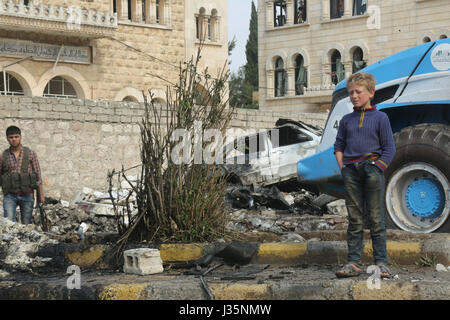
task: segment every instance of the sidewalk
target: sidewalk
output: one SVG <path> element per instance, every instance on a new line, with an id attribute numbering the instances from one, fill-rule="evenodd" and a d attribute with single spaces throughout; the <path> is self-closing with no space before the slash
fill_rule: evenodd
<path id="1" fill-rule="evenodd" d="M 292 266 L 286 267 L 272 266 L 250 277 L 233 279 L 233 273 L 224 266 L 225 270 L 219 268 L 205 278 L 209 289 L 216 300 L 378 300 L 450 300 L 450 272 L 438 272 L 431 268 L 410 267 L 406 268 L 392 267 L 391 270 L 397 275 L 396 279 L 381 280 L 379 290 L 375 286 L 375 281 L 371 289 L 368 284 L 369 274 L 362 274 L 357 278 L 337 279 L 334 274 L 336 266 Z M 67 299 L 100 300 L 208 300 L 208 296 L 198 276 L 166 271 L 162 274 L 147 276 L 128 275 L 120 273 L 81 272 L 81 290 L 67 288 L 68 274 L 50 277 L 24 278 L 17 277 L 12 281 L 0 281 L 0 299 L 17 300 L 63 300 Z"/>
<path id="2" fill-rule="evenodd" d="M 371 274 L 362 274 L 358 277 L 347 279 L 336 279 L 334 272 L 346 261 L 347 249 L 344 232 L 340 231 L 309 232 L 300 234 L 308 241 L 297 243 L 274 243 L 253 241 L 239 242 L 235 244 L 255 248 L 248 265 L 235 269 L 225 264 L 204 277 L 211 294 L 218 300 L 291 300 L 303 299 L 316 300 L 388 299 L 392 300 L 413 299 L 435 300 L 440 299 L 450 300 L 450 271 L 435 271 L 437 262 L 450 267 L 450 234 L 436 234 L 416 235 L 398 231 L 389 230 L 387 247 L 391 271 L 397 276 L 392 279 L 381 281 L 378 289 L 369 288 L 368 280 Z M 180 269 L 166 267 L 177 263 L 191 262 L 214 252 L 218 244 L 164 244 L 160 246 L 161 257 L 166 268 L 162 274 L 143 276 L 124 274 L 121 270 L 113 271 L 98 263 L 99 259 L 110 246 L 102 244 L 97 244 L 81 249 L 79 245 L 61 244 L 43 251 L 39 255 L 53 257 L 58 264 L 53 266 L 54 273 L 34 275 L 9 274 L 0 281 L 0 299 L 31 299 L 146 300 L 207 300 L 208 296 L 200 281 L 199 275 L 191 275 L 184 273 L 196 268 Z M 70 264 L 81 267 L 81 289 L 67 289 L 67 280 L 70 275 L 65 272 Z M 363 253 L 364 272 L 371 263 L 371 243 L 367 240 Z M 434 264 L 427 267 L 419 267 L 418 263 L 425 257 Z"/>

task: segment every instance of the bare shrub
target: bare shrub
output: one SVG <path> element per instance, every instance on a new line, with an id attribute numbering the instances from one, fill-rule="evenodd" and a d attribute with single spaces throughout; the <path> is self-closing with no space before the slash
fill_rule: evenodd
<path id="1" fill-rule="evenodd" d="M 132 185 L 133 195 L 129 194 L 126 200 L 125 212 L 119 212 L 118 199 L 113 196 L 113 185 L 126 178 L 125 170 L 109 173 L 110 194 L 116 209 L 120 238 L 118 244 L 121 248 L 128 240 L 138 241 L 147 240 L 155 242 L 168 241 L 185 242 L 210 241 L 224 235 L 226 222 L 225 197 L 226 185 L 220 169 L 217 165 L 197 161 L 212 143 L 198 138 L 208 129 L 217 129 L 223 136 L 233 113 L 233 108 L 228 107 L 228 90 L 227 86 L 228 74 L 226 63 L 217 78 L 213 78 L 206 70 L 199 73 L 200 49 L 196 58 L 180 65 L 179 80 L 177 84 L 166 89 L 166 102 L 158 102 L 150 92 L 145 97 L 145 113 L 140 125 L 141 139 L 141 171 L 137 182 L 128 181 Z M 181 128 L 188 133 L 183 141 L 175 139 Z M 129 205 L 130 197 L 134 198 L 137 213 L 133 215 Z M 118 181 L 112 181 L 117 175 Z M 221 148 L 214 150 L 221 153 Z M 218 145 L 222 145 L 222 141 L 218 141 Z"/>

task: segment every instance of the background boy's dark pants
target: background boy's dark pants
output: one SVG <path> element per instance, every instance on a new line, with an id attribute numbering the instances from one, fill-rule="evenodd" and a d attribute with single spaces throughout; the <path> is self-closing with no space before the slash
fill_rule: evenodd
<path id="1" fill-rule="evenodd" d="M 363 248 L 363 216 L 366 209 L 365 216 L 369 219 L 369 223 L 373 249 L 373 255 L 375 264 L 387 264 L 386 240 L 385 213 L 384 195 L 385 191 L 385 181 L 383 172 L 377 167 L 367 162 L 345 166 L 342 170 L 342 175 L 346 192 L 346 204 L 349 222 L 347 234 L 348 250 L 348 263 L 352 263 L 361 264 L 361 252 Z"/>

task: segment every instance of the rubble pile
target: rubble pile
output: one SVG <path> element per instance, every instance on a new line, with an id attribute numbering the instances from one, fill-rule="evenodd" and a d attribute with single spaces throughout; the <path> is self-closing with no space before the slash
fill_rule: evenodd
<path id="1" fill-rule="evenodd" d="M 12 222 L 8 219 L 0 217 L 0 260 L 1 262 L 0 269 L 27 271 L 33 268 L 42 267 L 52 258 L 43 258 L 35 255 L 39 250 L 42 247 L 49 244 L 58 244 L 57 240 L 52 239 L 45 234 L 41 232 L 39 227 L 33 224 L 27 225 Z"/>
<path id="2" fill-rule="evenodd" d="M 250 187 L 234 186 L 228 189 L 227 198 L 227 202 L 232 208 L 230 214 L 230 220 L 227 226 L 228 230 L 236 232 L 270 232 L 279 235 L 283 235 L 307 231 L 315 231 L 345 229 L 347 221 L 347 214 L 344 201 L 328 196 L 317 196 L 313 193 L 304 189 L 298 191 L 282 192 L 275 186 L 268 188 L 260 188 L 255 192 Z"/>
<path id="3" fill-rule="evenodd" d="M 88 227 L 88 233 L 105 232 L 117 232 L 117 223 L 114 215 L 102 215 L 98 214 L 94 211 L 90 211 L 88 206 L 69 205 L 59 202 L 55 204 L 48 204 L 44 206 L 46 216 L 48 223 L 48 231 L 57 235 L 65 235 L 76 234 L 79 228 L 80 224 L 84 222 Z M 36 211 L 33 217 L 35 225 L 40 225 L 40 219 L 39 215 Z"/>
<path id="4" fill-rule="evenodd" d="M 275 210 L 238 210 L 230 213 L 230 220 L 227 226 L 228 229 L 236 232 L 269 232 L 281 235 L 285 233 L 293 232 L 295 233 L 307 231 L 338 230 L 346 228 L 346 221 L 345 217 L 334 215 L 324 215 L 320 217 L 307 214 L 302 215 L 281 213 Z"/>

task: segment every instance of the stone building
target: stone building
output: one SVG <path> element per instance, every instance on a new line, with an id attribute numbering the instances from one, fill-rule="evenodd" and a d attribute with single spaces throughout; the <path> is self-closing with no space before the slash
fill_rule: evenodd
<path id="1" fill-rule="evenodd" d="M 196 53 L 200 42 L 204 42 L 202 68 L 207 66 L 212 75 L 225 65 L 228 57 L 227 12 L 227 1 L 219 0 L 71 0 L 0 0 L 0 64 L 4 72 L 0 79 L 0 91 L 2 95 L 40 96 L 118 101 L 143 101 L 142 91 L 152 90 L 158 99 L 164 100 L 166 86 L 177 81 L 180 64 Z"/>
<path id="2" fill-rule="evenodd" d="M 450 1 L 446 0 L 258 0 L 259 84 L 259 102 L 261 110 L 281 110 L 314 112 L 326 110 L 330 106 L 332 90 L 338 82 L 364 67 L 400 51 L 425 42 L 446 38 L 450 33 L 450 23 L 448 17 L 450 10 Z"/>

